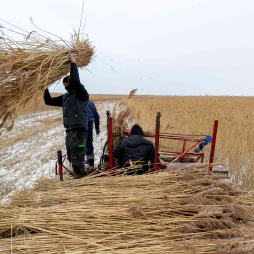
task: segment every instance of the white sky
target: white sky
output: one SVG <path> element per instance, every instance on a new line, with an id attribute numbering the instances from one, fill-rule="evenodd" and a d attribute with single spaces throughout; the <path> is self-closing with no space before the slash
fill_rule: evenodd
<path id="1" fill-rule="evenodd" d="M 80 71 L 81 80 L 90 94 L 98 93 L 117 94 L 129 93 L 131 89 L 138 88 L 138 94 L 181 95 L 254 95 L 254 34 L 253 30 L 254 20 L 254 0 L 248 0 L 126 0 L 85 0 L 83 17 L 86 21 L 85 32 L 93 42 L 96 47 L 96 59 L 88 68 L 92 73 L 85 70 Z M 1 0 L 0 18 L 29 31 L 38 30 L 30 23 L 30 16 L 36 25 L 43 29 L 56 34 L 68 40 L 73 29 L 78 30 L 81 16 L 82 0 L 11 0 L 5 1 Z M 66 92 L 60 82 L 55 89 L 56 92 Z M 0 21 L 0 24 L 4 26 L 4 22 Z"/>

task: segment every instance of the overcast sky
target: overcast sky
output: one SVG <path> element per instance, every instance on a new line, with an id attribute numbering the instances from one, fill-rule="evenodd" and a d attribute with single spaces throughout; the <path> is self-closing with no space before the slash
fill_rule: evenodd
<path id="1" fill-rule="evenodd" d="M 96 47 L 96 58 L 88 68 L 91 72 L 84 70 L 80 71 L 81 80 L 90 94 L 127 94 L 131 89 L 138 88 L 138 94 L 173 95 L 254 95 L 254 4 L 254 0 L 84 0 L 84 6 L 83 19 L 87 19 L 84 31 Z M 30 23 L 30 16 L 36 25 L 43 29 L 56 34 L 69 41 L 70 33 L 79 28 L 83 0 L 10 0 L 1 2 L 0 18 L 29 31 L 38 30 Z M 53 86 L 56 92 L 65 92 L 61 83 Z M 0 21 L 0 24 L 4 26 L 4 22 Z"/>

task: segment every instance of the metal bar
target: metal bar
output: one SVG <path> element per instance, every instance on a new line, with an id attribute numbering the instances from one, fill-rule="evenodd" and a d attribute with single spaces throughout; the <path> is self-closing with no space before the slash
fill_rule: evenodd
<path id="1" fill-rule="evenodd" d="M 109 169 L 112 169 L 113 167 L 113 137 L 112 122 L 112 118 L 110 115 L 109 120 L 109 132 L 108 130 L 109 136 Z"/>
<path id="2" fill-rule="evenodd" d="M 185 140 L 189 141 L 187 140 L 192 141 L 190 140 L 195 141 L 204 140 L 200 138 L 194 138 L 183 136 L 175 136 L 165 135 L 161 134 L 160 136 L 161 138 L 165 138 L 176 139 L 176 140 L 181 139 Z"/>
<path id="3" fill-rule="evenodd" d="M 75 176 L 68 168 L 63 165 L 61 166 L 66 169 L 74 178 Z"/>
<path id="4" fill-rule="evenodd" d="M 62 164 L 62 151 L 60 150 L 57 151 L 58 159 L 59 171 L 60 181 L 63 181 Z"/>
<path id="5" fill-rule="evenodd" d="M 197 142 L 197 143 L 183 153 L 172 161 L 171 163 L 172 163 L 178 159 L 179 159 L 188 152 L 196 146 L 200 144 L 202 142 Z"/>
<path id="6" fill-rule="evenodd" d="M 160 138 L 166 138 L 179 140 L 194 141 L 203 141 L 203 139 L 193 138 L 186 137 L 182 136 L 174 136 L 164 135 L 160 134 L 160 136 L 159 134 Z M 143 136 L 145 137 L 154 137 L 157 135 L 155 134 L 151 134 L 147 135 L 147 134 Z"/>
<path id="7" fill-rule="evenodd" d="M 154 166 L 153 170 L 156 171 L 158 168 L 158 155 L 159 143 L 160 123 L 160 119 L 161 113 L 159 112 L 157 112 L 156 119 L 156 125 L 155 140 L 155 149 L 154 162 Z"/>
<path id="8" fill-rule="evenodd" d="M 213 133 L 212 142 L 210 156 L 209 164 L 212 164 L 213 163 L 215 150 L 216 141 L 218 126 L 218 120 L 215 120 L 214 123 Z M 212 166 L 210 166 L 209 171 L 212 171 Z"/>
<path id="9" fill-rule="evenodd" d="M 161 154 L 170 154 L 175 155 L 173 154 L 177 155 L 181 155 L 183 153 L 179 152 L 173 152 L 163 151 L 158 152 Z M 188 155 L 201 156 L 199 157 L 204 156 L 204 153 L 187 153 L 184 155 Z"/>
<path id="10" fill-rule="evenodd" d="M 171 135 L 178 136 L 184 136 L 189 137 L 193 136 L 200 137 L 205 137 L 209 135 L 204 134 L 200 135 L 186 134 L 181 134 L 177 133 L 179 134 L 175 133 L 160 133 L 163 134 Z"/>
<path id="11" fill-rule="evenodd" d="M 198 157 L 194 163 L 197 163 L 198 161 L 201 157 Z"/>
<path id="12" fill-rule="evenodd" d="M 186 140 L 184 140 L 183 144 L 183 148 L 182 152 L 183 154 L 186 150 Z M 185 156 L 183 156 L 183 163 L 185 163 Z"/>

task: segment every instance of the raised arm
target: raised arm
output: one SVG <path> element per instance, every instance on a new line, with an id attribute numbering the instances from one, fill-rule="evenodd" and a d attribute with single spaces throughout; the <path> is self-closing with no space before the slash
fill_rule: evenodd
<path id="1" fill-rule="evenodd" d="M 46 105 L 55 106 L 63 107 L 62 106 L 62 97 L 63 95 L 56 97 L 52 98 L 47 88 L 44 93 L 44 100 Z"/>
<path id="2" fill-rule="evenodd" d="M 89 99 L 89 95 L 87 91 L 84 86 L 80 82 L 78 70 L 75 59 L 75 57 L 72 53 L 71 55 L 71 66 L 70 75 L 70 79 L 73 85 L 73 89 L 76 91 L 77 95 L 77 96 L 81 101 L 85 101 Z"/>

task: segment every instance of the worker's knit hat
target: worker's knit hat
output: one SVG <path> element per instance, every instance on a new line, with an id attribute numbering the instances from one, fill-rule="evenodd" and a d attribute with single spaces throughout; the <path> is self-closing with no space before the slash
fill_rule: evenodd
<path id="1" fill-rule="evenodd" d="M 74 89 L 73 85 L 70 78 L 70 75 L 67 76 L 63 78 L 63 83 L 67 83 L 70 84 L 66 87 L 65 88 L 70 94 Z"/>
<path id="2" fill-rule="evenodd" d="M 63 78 L 63 83 L 69 83 L 70 77 L 69 75 Z"/>
<path id="3" fill-rule="evenodd" d="M 137 124 L 136 124 L 132 127 L 131 131 L 131 135 L 140 135 L 144 136 L 144 133 L 142 128 Z"/>

